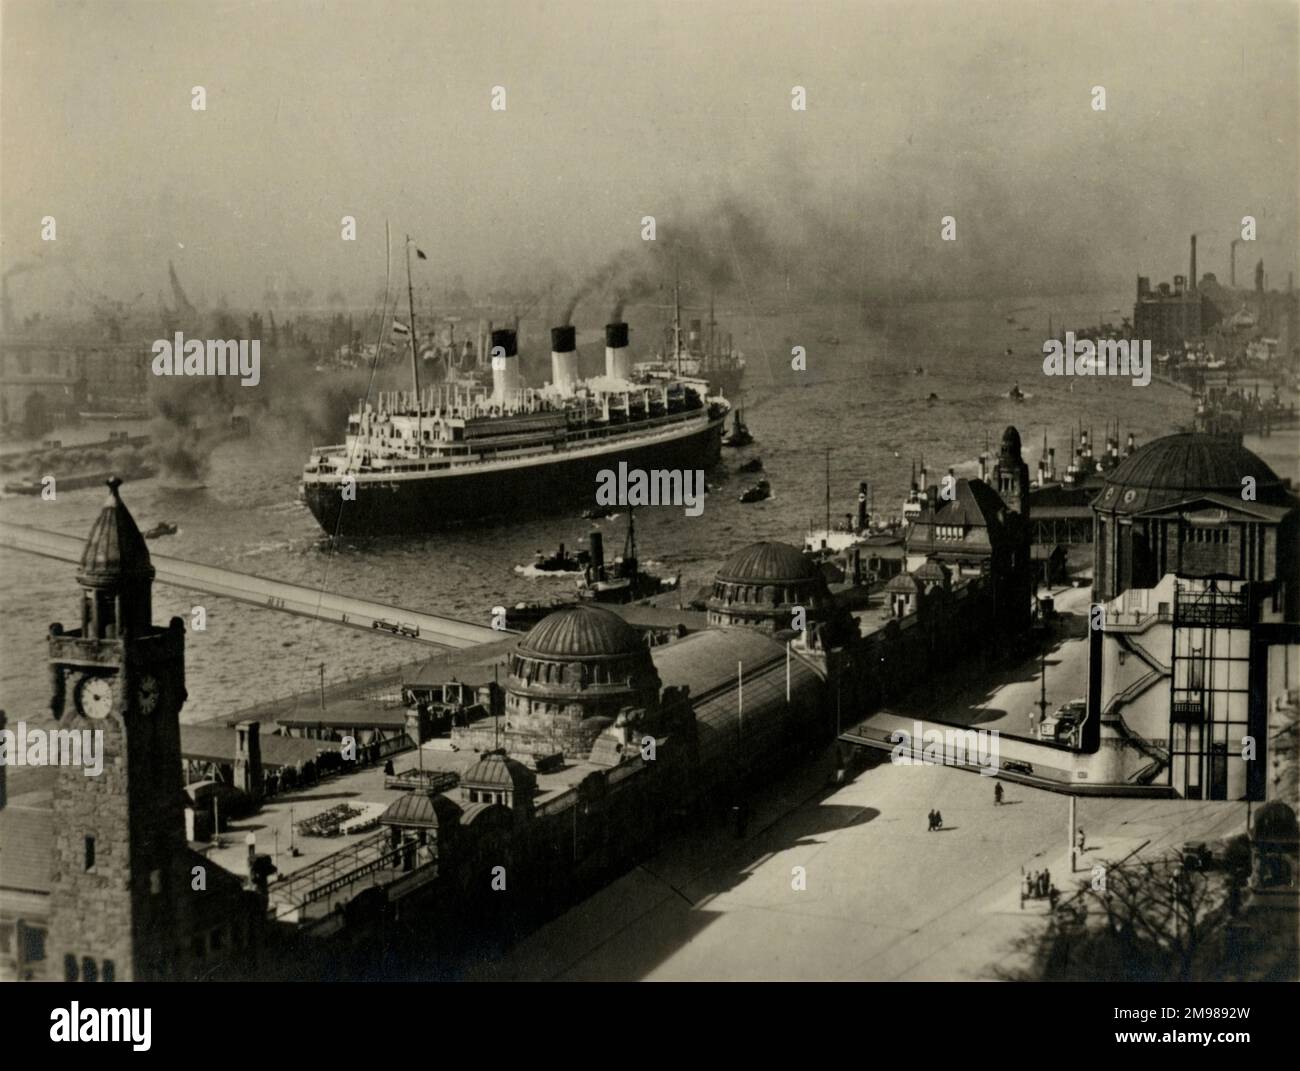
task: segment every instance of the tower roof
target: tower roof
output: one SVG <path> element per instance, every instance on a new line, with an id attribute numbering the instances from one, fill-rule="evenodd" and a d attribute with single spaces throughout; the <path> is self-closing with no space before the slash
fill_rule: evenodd
<path id="1" fill-rule="evenodd" d="M 88 586 L 112 586 L 128 581 L 152 581 L 155 573 L 146 543 L 130 512 L 122 501 L 118 490 L 123 480 L 115 476 L 107 481 L 110 494 L 93 525 L 81 558 L 78 582 Z"/>
<path id="2" fill-rule="evenodd" d="M 502 750 L 485 752 L 478 762 L 461 775 L 460 782 L 465 787 L 520 791 L 533 790 L 536 786 L 536 776 L 522 763 L 507 756 Z"/>

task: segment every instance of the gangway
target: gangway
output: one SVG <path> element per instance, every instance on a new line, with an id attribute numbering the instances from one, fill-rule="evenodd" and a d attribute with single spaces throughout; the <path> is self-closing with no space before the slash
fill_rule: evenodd
<path id="1" fill-rule="evenodd" d="M 451 618 L 340 595 L 282 581 L 151 553 L 157 581 L 232 599 L 256 606 L 443 647 L 462 649 L 499 641 L 511 634 L 509 630 L 499 630 Z M 24 525 L 0 522 L 0 546 L 72 563 L 79 563 L 85 546 L 85 539 Z"/>

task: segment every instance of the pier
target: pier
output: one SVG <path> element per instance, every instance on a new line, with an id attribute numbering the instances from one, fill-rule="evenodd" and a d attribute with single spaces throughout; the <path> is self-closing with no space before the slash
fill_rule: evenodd
<path id="1" fill-rule="evenodd" d="M 151 553 L 157 581 L 217 595 L 264 608 L 343 625 L 368 632 L 381 632 L 413 641 L 445 648 L 462 649 L 495 642 L 510 634 L 508 630 L 499 630 L 455 619 L 323 591 L 254 575 Z M 0 522 L 0 546 L 72 563 L 80 562 L 85 543 L 85 539 L 23 525 Z"/>

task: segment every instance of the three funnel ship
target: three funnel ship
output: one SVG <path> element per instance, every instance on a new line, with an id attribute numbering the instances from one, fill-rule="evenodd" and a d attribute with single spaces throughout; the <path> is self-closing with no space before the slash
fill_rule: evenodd
<path id="1" fill-rule="evenodd" d="M 722 430 L 730 406 L 722 396 L 709 397 L 698 382 L 644 377 L 633 371 L 627 323 L 607 324 L 604 375 L 580 381 L 574 327 L 552 328 L 551 382 L 538 389 L 523 385 L 515 330 L 492 331 L 492 387 L 460 379 L 423 390 L 380 393 L 377 406 L 366 404 L 350 415 L 344 444 L 314 448 L 303 473 L 302 492 L 307 506 L 328 534 L 372 535 L 425 531 L 475 520 L 561 510 L 593 501 L 599 472 L 622 463 L 642 469 L 704 469 L 719 460 Z"/>

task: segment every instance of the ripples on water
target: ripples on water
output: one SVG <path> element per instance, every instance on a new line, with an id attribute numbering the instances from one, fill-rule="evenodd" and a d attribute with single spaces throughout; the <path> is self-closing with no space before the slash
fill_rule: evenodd
<path id="1" fill-rule="evenodd" d="M 825 449 L 831 448 L 832 518 L 855 510 L 857 481 L 870 478 L 878 513 L 898 513 L 914 460 L 926 459 L 933 480 L 952 466 L 962 475 L 973 474 L 986 437 L 994 456 L 1005 425 L 1018 426 L 1032 474 L 1046 429 L 1063 470 L 1072 425 L 1091 426 L 1100 449 L 1107 421 L 1117 418 L 1143 442 L 1191 420 L 1191 399 L 1157 383 L 1141 389 L 1119 379 L 1045 379 L 1040 368 L 1048 305 L 1022 316 L 1032 333 L 1004 323 L 1000 305 L 963 301 L 883 310 L 865 327 L 859 309 L 846 307 L 780 316 L 722 316 L 747 358 L 746 420 L 758 441 L 743 451 L 724 451 L 724 467 L 758 454 L 775 496 L 766 502 L 742 506 L 736 496 L 755 476 L 719 470 L 701 516 L 689 519 L 680 508 L 643 509 L 637 515 L 640 552 L 680 578 L 682 594 L 689 598 L 733 550 L 761 538 L 801 543 L 807 525 L 825 523 Z M 156 479 L 124 487 L 123 495 L 143 529 L 165 519 L 181 526 L 178 535 L 153 542 L 158 553 L 486 623 L 492 605 L 550 596 L 556 587 L 515 573 L 540 550 L 580 546 L 593 524 L 575 515 L 448 532 L 410 541 L 346 542 L 332 550 L 296 494 L 299 473 L 310 442 L 266 439 L 254 436 L 219 446 L 200 490 L 171 490 Z M 158 584 L 154 602 L 158 622 L 202 604 L 208 611 L 208 632 L 187 635 L 188 720 L 222 714 L 254 701 L 315 687 L 322 661 L 329 681 L 420 657 L 426 648 Z M 5 612 L 0 618 L 0 701 L 12 720 L 43 714 L 49 701 L 44 642 L 48 623 L 78 618 L 74 566 L 0 550 Z M 0 503 L 5 519 L 75 534 L 87 533 L 104 495 L 96 489 L 61 494 L 55 503 L 12 497 Z M 1056 325 L 1094 323 L 1098 310 L 1124 304 L 1113 294 L 1050 304 Z M 609 555 L 621 552 L 624 522 L 599 521 Z M 790 349 L 797 344 L 808 350 L 808 372 L 790 371 Z M 655 338 L 653 317 L 634 317 L 635 338 Z M 1031 396 L 1021 404 L 1006 397 L 1015 382 Z M 814 341 L 831 333 L 841 340 L 835 346 Z"/>

